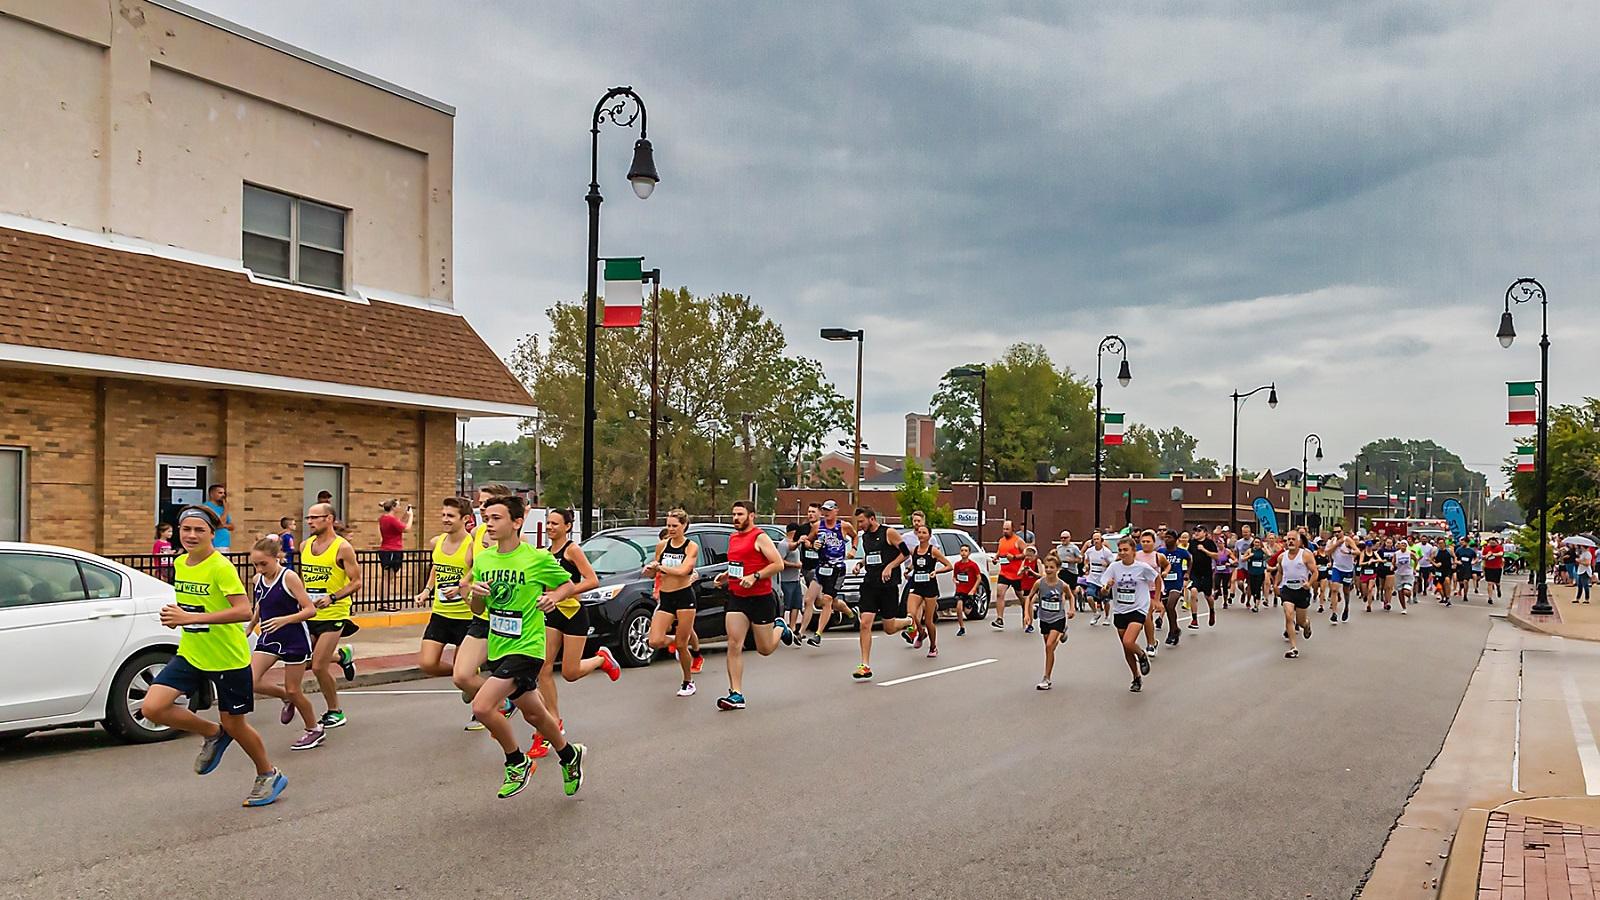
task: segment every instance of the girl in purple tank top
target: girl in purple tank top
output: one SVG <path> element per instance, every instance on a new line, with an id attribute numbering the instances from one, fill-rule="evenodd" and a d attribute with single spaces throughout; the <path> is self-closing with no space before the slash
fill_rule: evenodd
<path id="1" fill-rule="evenodd" d="M 258 636 L 252 651 L 252 671 L 255 691 L 282 700 L 281 723 L 288 725 L 298 712 L 305 726 L 304 734 L 291 745 L 292 750 L 312 749 L 324 742 L 324 732 L 314 715 L 312 706 L 301 690 L 306 665 L 312 654 L 310 635 L 305 622 L 315 615 L 316 609 L 297 574 L 283 566 L 281 560 L 282 545 L 277 537 L 264 537 L 254 545 L 250 559 L 256 573 L 253 582 L 253 616 L 248 630 Z M 266 676 L 281 661 L 283 665 L 282 684 L 267 683 Z"/>

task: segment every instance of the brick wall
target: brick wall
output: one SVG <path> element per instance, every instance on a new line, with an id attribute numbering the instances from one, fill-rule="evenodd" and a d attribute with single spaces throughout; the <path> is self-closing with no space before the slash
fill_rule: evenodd
<path id="1" fill-rule="evenodd" d="M 358 549 L 377 547 L 379 502 L 392 496 L 417 506 L 417 521 L 405 544 L 415 548 L 436 528 L 438 500 L 454 492 L 456 439 L 454 415 L 277 395 L 210 390 L 119 379 L 56 375 L 6 368 L 0 388 L 0 445 L 27 448 L 28 540 L 74 546 L 106 553 L 148 553 L 155 516 L 156 455 L 212 457 L 217 465 L 212 479 L 228 482 L 235 526 L 235 548 L 244 548 L 255 534 L 275 531 L 280 516 L 303 518 L 303 465 L 309 461 L 347 466 L 348 508 L 339 510 Z"/>

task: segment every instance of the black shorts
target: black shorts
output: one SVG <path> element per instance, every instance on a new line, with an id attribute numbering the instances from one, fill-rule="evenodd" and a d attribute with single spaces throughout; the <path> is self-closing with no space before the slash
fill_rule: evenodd
<path id="1" fill-rule="evenodd" d="M 355 633 L 360 628 L 348 619 L 328 620 L 317 620 L 313 619 L 305 622 L 314 643 L 324 634 L 337 631 L 341 636 L 347 636 Z"/>
<path id="2" fill-rule="evenodd" d="M 489 633 L 489 626 L 487 618 L 475 616 L 470 622 L 466 632 L 467 637 L 486 641 Z"/>
<path id="3" fill-rule="evenodd" d="M 1309 589 L 1304 587 L 1299 588 L 1283 587 L 1280 591 L 1280 596 L 1285 604 L 1292 604 L 1298 609 L 1308 609 L 1311 597 Z"/>
<path id="4" fill-rule="evenodd" d="M 869 575 L 867 580 L 862 582 L 858 604 L 859 613 L 872 614 L 882 618 L 900 618 L 905 616 L 905 605 L 898 586 L 895 582 L 873 582 Z"/>
<path id="5" fill-rule="evenodd" d="M 1214 584 L 1213 574 L 1209 571 L 1203 572 L 1196 571 L 1191 574 L 1191 581 L 1196 590 L 1203 594 L 1208 594 L 1212 592 Z"/>
<path id="6" fill-rule="evenodd" d="M 403 551 L 395 550 L 378 550 L 380 566 L 383 570 L 391 572 L 399 572 L 402 566 Z"/>
<path id="7" fill-rule="evenodd" d="M 816 571 L 814 578 L 815 582 L 819 585 L 823 596 L 833 597 L 837 596 L 839 583 L 843 570 L 843 563 L 832 565 L 830 574 L 822 574 L 821 568 Z"/>
<path id="8" fill-rule="evenodd" d="M 1113 622 L 1114 626 L 1119 632 L 1131 624 L 1144 624 L 1147 620 L 1147 616 L 1145 612 L 1137 610 L 1133 611 L 1113 614 Z"/>
<path id="9" fill-rule="evenodd" d="M 777 620 L 778 605 L 777 598 L 770 593 L 758 596 L 746 597 L 730 594 L 725 610 L 728 613 L 742 613 L 753 625 L 770 625 Z"/>
<path id="10" fill-rule="evenodd" d="M 1473 576 L 1473 570 L 1470 563 L 1457 566 L 1456 578 L 1463 580 L 1470 580 Z"/>
<path id="11" fill-rule="evenodd" d="M 1020 593 L 1022 590 L 1022 582 L 1020 578 L 1011 578 L 1003 575 L 998 577 L 998 584 L 1002 586 L 1009 586 Z"/>
<path id="12" fill-rule="evenodd" d="M 1060 579 L 1066 583 L 1069 588 L 1077 589 L 1080 577 L 1079 573 L 1070 572 L 1063 569 L 1059 574 Z"/>
<path id="13" fill-rule="evenodd" d="M 555 629 L 568 636 L 586 637 L 589 630 L 589 618 L 587 609 L 580 605 L 578 611 L 570 616 L 558 609 L 551 610 L 544 614 L 546 627 Z"/>
<path id="14" fill-rule="evenodd" d="M 681 610 L 687 610 L 694 611 L 697 607 L 697 595 L 693 584 L 681 589 L 661 592 L 656 612 L 675 614 Z"/>
<path id="15" fill-rule="evenodd" d="M 1499 568 L 1490 569 L 1486 568 L 1484 571 L 1484 577 L 1489 583 L 1496 584 L 1500 582 L 1503 569 Z"/>
<path id="16" fill-rule="evenodd" d="M 489 677 L 513 681 L 514 689 L 507 699 L 514 700 L 524 694 L 537 688 L 538 677 L 545 661 L 536 657 L 517 654 L 508 654 L 488 664 L 493 667 Z"/>
<path id="17" fill-rule="evenodd" d="M 422 641 L 430 641 L 442 644 L 459 646 L 468 634 L 473 620 L 448 617 L 435 613 L 430 616 L 422 637 Z"/>
<path id="18" fill-rule="evenodd" d="M 252 670 L 250 665 L 237 669 L 218 671 L 200 670 L 182 656 L 174 656 L 159 673 L 153 683 L 166 686 L 192 698 L 208 681 L 214 686 L 219 710 L 230 715 L 246 715 L 254 709 L 254 694 Z"/>
<path id="19" fill-rule="evenodd" d="M 928 582 L 922 583 L 908 582 L 908 592 L 926 598 L 939 596 L 939 587 L 936 580 L 931 578 Z"/>
<path id="20" fill-rule="evenodd" d="M 1059 632 L 1062 636 L 1062 640 L 1066 638 L 1067 622 L 1064 618 L 1057 621 L 1046 621 L 1041 619 L 1037 620 L 1039 630 L 1042 636 L 1046 636 L 1052 631 Z"/>

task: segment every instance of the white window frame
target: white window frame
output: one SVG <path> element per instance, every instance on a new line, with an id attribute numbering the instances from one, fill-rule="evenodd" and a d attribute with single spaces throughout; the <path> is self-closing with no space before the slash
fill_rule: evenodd
<path id="1" fill-rule="evenodd" d="M 241 263 L 244 262 L 243 246 L 245 234 L 273 240 L 283 240 L 278 236 L 249 231 L 243 224 L 243 202 L 248 190 L 253 189 L 288 199 L 290 208 L 289 253 L 289 276 L 286 280 L 276 275 L 250 270 L 256 277 L 271 281 L 288 283 L 314 290 L 343 294 L 347 293 L 350 280 L 348 268 L 348 249 L 350 209 L 336 205 L 245 181 L 241 191 Z M 300 235 L 301 203 L 306 203 L 339 213 L 343 221 L 344 246 L 337 248 L 328 247 L 302 240 Z M 302 243 L 315 249 L 340 255 L 340 287 L 333 288 L 304 281 L 300 276 L 300 250 Z"/>
<path id="2" fill-rule="evenodd" d="M 18 510 L 19 522 L 17 540 L 22 543 L 28 541 L 29 521 L 28 511 L 29 499 L 29 448 L 24 446 L 0 445 L 0 452 L 15 452 L 19 455 Z"/>
<path id="3" fill-rule="evenodd" d="M 339 470 L 339 489 L 335 494 L 333 502 L 337 518 L 349 524 L 348 496 L 350 491 L 349 474 L 348 464 L 317 461 L 305 461 L 302 465 L 302 497 L 305 498 L 304 484 L 306 471 L 314 468 Z M 304 519 L 304 509 L 299 515 L 303 532 L 309 535 L 309 528 Z"/>

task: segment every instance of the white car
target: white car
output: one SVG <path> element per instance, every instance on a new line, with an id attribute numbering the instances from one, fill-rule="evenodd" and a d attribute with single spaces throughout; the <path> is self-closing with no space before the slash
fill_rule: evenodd
<path id="1" fill-rule="evenodd" d="M 960 547 L 964 545 L 970 548 L 970 558 L 984 574 L 992 576 L 993 555 L 984 550 L 965 530 L 954 528 L 933 528 L 931 536 L 933 545 L 942 551 L 952 564 L 959 560 Z M 967 620 L 980 620 L 987 616 L 992 595 L 990 578 L 986 578 L 975 588 L 973 601 L 967 612 Z M 846 575 L 840 585 L 840 597 L 848 602 L 854 602 L 858 596 L 862 577 L 859 571 L 858 560 L 853 559 L 847 564 Z M 940 597 L 939 612 L 953 612 L 955 607 L 955 586 L 953 573 L 947 572 L 937 576 Z M 901 531 L 902 536 L 909 536 L 909 532 Z"/>
<path id="2" fill-rule="evenodd" d="M 100 723 L 115 736 L 130 742 L 151 742 L 177 736 L 173 730 L 146 720 L 139 711 L 154 678 L 177 651 L 177 632 L 159 624 L 159 609 L 173 601 L 174 589 L 163 581 L 95 555 L 74 549 L 37 544 L 0 542 L 0 734 L 12 736 L 40 729 Z"/>

